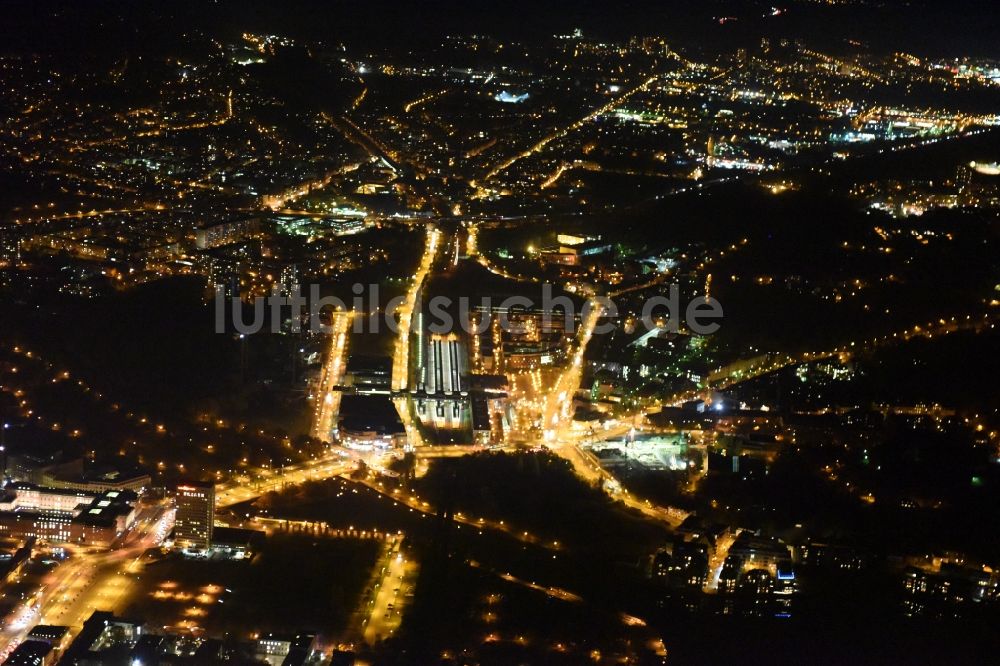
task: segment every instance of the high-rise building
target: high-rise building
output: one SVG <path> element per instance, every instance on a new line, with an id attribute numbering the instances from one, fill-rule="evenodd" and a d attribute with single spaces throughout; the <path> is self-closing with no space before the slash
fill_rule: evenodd
<path id="1" fill-rule="evenodd" d="M 974 163 L 971 165 L 961 164 L 957 167 L 955 181 L 956 179 L 956 185 L 960 193 L 964 193 L 967 192 L 973 181 L 974 175 Z"/>
<path id="2" fill-rule="evenodd" d="M 297 295 L 299 285 L 299 281 L 297 264 L 292 263 L 283 267 L 281 271 L 279 281 L 281 294 L 287 296 Z"/>
<path id="3" fill-rule="evenodd" d="M 208 549 L 212 541 L 215 509 L 215 488 L 213 483 L 193 482 L 185 482 L 178 485 L 176 489 L 177 510 L 174 529 L 175 543 L 178 547 Z"/>
<path id="4" fill-rule="evenodd" d="M 20 260 L 20 236 L 11 229 L 0 228 L 0 265 L 16 265 Z"/>

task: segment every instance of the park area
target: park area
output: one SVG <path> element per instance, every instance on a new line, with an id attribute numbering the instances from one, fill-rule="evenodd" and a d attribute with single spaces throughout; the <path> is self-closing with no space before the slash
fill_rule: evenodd
<path id="1" fill-rule="evenodd" d="M 344 631 L 368 581 L 382 545 L 380 540 L 318 537 L 292 534 L 277 534 L 269 537 L 253 561 L 219 561 L 172 557 L 147 566 L 142 574 L 144 595 L 131 604 L 125 614 L 144 619 L 151 627 L 217 635 L 229 633 L 244 637 L 255 633 L 314 631 L 325 636 L 335 636 Z"/>

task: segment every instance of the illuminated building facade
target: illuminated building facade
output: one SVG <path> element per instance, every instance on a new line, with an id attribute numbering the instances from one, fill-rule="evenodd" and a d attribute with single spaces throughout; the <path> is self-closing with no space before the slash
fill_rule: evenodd
<path id="1" fill-rule="evenodd" d="M 0 536 L 15 538 L 34 538 L 57 543 L 66 542 L 109 547 L 130 528 L 134 521 L 136 495 L 128 491 L 111 491 L 95 493 L 40 487 L 26 483 L 15 483 L 7 486 L 0 502 Z"/>
<path id="2" fill-rule="evenodd" d="M 213 533 L 215 506 L 215 488 L 213 483 L 187 482 L 177 486 L 176 498 L 177 508 L 175 524 L 175 544 L 180 548 L 194 548 L 206 550 L 210 547 Z"/>

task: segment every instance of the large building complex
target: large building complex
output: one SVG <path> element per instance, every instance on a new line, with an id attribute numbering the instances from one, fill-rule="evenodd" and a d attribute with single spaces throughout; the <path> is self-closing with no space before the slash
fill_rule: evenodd
<path id="1" fill-rule="evenodd" d="M 103 546 L 111 546 L 124 535 L 134 523 L 136 495 L 132 492 L 115 490 L 91 493 L 80 491 L 42 487 L 19 482 L 7 485 L 0 500 L 0 535 L 15 538 L 30 538 L 59 543 L 63 542 Z"/>

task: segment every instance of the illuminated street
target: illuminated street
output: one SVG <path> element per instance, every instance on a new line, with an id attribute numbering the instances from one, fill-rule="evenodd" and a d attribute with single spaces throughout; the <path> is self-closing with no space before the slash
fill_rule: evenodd
<path id="1" fill-rule="evenodd" d="M 402 538 L 388 541 L 385 553 L 375 574 L 374 595 L 368 602 L 368 614 L 363 623 L 363 639 L 370 644 L 389 637 L 397 630 L 401 622 L 412 592 L 418 570 L 417 563 L 405 557 L 401 550 Z"/>
<path id="2" fill-rule="evenodd" d="M 276 470 L 261 469 L 257 471 L 258 477 L 252 480 L 248 477 L 219 485 L 216 490 L 216 503 L 219 508 L 223 508 L 253 499 L 265 493 L 310 480 L 329 478 L 350 472 L 357 467 L 357 463 L 352 460 L 346 460 L 342 454 L 334 453 L 313 461 L 299 463 Z"/>
<path id="3" fill-rule="evenodd" d="M 6 625 L 0 637 L 1 651 L 21 641 L 35 624 L 57 624 L 66 625 L 77 631 L 94 609 L 121 610 L 132 592 L 135 576 L 141 569 L 143 556 L 148 549 L 157 547 L 165 538 L 173 522 L 172 513 L 161 504 L 143 510 L 134 527 L 126 536 L 122 547 L 108 552 L 74 548 L 69 558 L 54 569 L 44 583 L 44 588 L 35 613 L 28 618 L 18 618 Z"/>
<path id="4" fill-rule="evenodd" d="M 334 312 L 331 316 L 330 346 L 322 372 L 316 396 L 313 436 L 325 442 L 331 442 L 337 423 L 341 394 L 336 388 L 342 385 L 345 368 L 350 326 L 353 316 L 351 312 Z"/>

